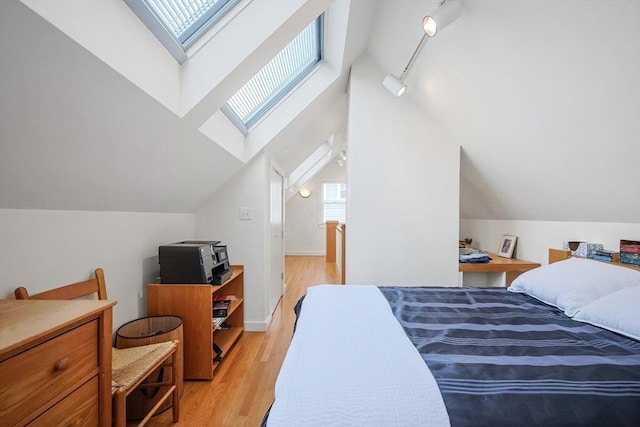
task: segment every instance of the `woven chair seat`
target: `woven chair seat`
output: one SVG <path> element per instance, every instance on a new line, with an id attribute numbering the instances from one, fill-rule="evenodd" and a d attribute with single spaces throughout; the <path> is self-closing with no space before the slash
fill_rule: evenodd
<path id="1" fill-rule="evenodd" d="M 160 363 L 176 348 L 176 344 L 171 341 L 146 345 L 122 349 L 112 348 L 112 393 L 115 393 L 118 387 L 123 387 L 129 389 L 146 376 L 150 368 Z"/>

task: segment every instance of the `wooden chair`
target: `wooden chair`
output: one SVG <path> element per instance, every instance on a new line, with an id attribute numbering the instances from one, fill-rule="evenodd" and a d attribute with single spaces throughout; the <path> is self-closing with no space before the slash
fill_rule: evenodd
<path id="1" fill-rule="evenodd" d="M 112 386 L 113 408 L 113 424 L 117 427 L 126 427 L 126 397 L 138 387 L 157 389 L 166 385 L 168 389 L 140 422 L 138 426 L 146 424 L 168 398 L 172 397 L 172 413 L 174 423 L 179 421 L 179 403 L 177 369 L 178 358 L 175 357 L 178 341 L 170 341 L 122 349 L 112 348 Z M 88 295 L 97 294 L 98 299 L 107 300 L 104 272 L 99 267 L 95 271 L 95 278 L 63 286 L 32 295 L 23 287 L 17 288 L 14 292 L 16 299 L 65 300 L 80 298 Z M 171 367 L 171 381 L 153 382 L 142 382 L 160 367 Z"/>

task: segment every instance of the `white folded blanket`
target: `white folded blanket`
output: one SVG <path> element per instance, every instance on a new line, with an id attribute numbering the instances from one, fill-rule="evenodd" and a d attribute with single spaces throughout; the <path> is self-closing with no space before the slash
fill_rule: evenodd
<path id="1" fill-rule="evenodd" d="M 394 316 L 385 298 L 375 286 L 361 285 L 320 285 L 308 289 L 294 336 L 277 380 L 275 390 L 275 400 L 268 417 L 267 427 L 318 426 L 364 426 L 368 427 L 449 426 L 449 419 L 440 392 L 432 374 Z"/>

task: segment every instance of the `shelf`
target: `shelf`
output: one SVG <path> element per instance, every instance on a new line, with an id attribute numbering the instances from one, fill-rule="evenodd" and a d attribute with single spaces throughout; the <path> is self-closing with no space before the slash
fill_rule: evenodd
<path id="1" fill-rule="evenodd" d="M 228 313 L 226 317 L 225 316 L 225 320 L 229 318 L 243 303 L 243 299 L 241 298 L 236 298 L 235 300 L 231 300 L 231 302 L 227 312 Z M 214 325 L 214 321 L 212 317 L 212 325 Z"/>
<path id="2" fill-rule="evenodd" d="M 548 254 L 549 259 L 549 263 L 551 263 L 571 258 L 572 256 L 570 251 L 550 248 Z M 621 267 L 628 268 L 640 271 L 640 266 L 635 265 L 631 264 L 622 263 L 618 261 L 610 261 L 598 260 L 590 258 L 583 258 L 584 259 L 588 259 L 592 261 L 605 263 Z M 583 257 L 575 257 L 577 258 L 581 258 Z"/>
<path id="3" fill-rule="evenodd" d="M 222 351 L 223 359 L 226 354 L 231 348 L 235 343 L 244 330 L 244 328 L 240 326 L 233 326 L 229 329 L 225 329 L 221 330 L 215 332 L 214 341 L 220 348 Z M 212 356 L 215 357 L 216 353 L 212 348 Z M 215 366 L 212 368 L 215 369 Z"/>
<path id="4" fill-rule="evenodd" d="M 227 286 L 229 284 L 234 281 L 234 279 L 238 277 L 239 275 L 243 274 L 243 268 L 240 266 L 232 266 L 233 271 L 232 274 L 229 279 L 226 280 L 223 284 L 219 285 L 211 285 L 211 293 L 215 293 L 221 290 Z"/>
<path id="5" fill-rule="evenodd" d="M 513 258 L 510 259 L 501 257 L 494 253 L 488 253 L 491 259 L 491 261 L 487 263 L 459 263 L 459 272 L 466 273 L 505 273 L 505 286 L 509 287 L 513 280 L 522 273 L 541 266 L 541 264 L 534 262 Z"/>
<path id="6" fill-rule="evenodd" d="M 232 265 L 233 272 L 230 278 L 221 285 L 197 284 L 151 284 L 147 286 L 147 315 L 175 315 L 183 318 L 184 344 L 184 379 L 213 379 L 213 373 L 218 364 L 211 359 L 217 354 L 213 350 L 214 341 L 223 351 L 223 358 L 226 353 L 240 337 L 244 329 L 244 283 L 243 266 Z M 231 324 L 231 330 L 215 330 L 212 324 L 213 296 L 217 295 L 233 295 L 237 298 L 231 302 L 225 322 Z"/>

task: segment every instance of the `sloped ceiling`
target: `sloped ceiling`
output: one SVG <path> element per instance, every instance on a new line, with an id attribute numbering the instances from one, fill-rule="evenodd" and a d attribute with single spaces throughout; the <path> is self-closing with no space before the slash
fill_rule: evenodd
<path id="1" fill-rule="evenodd" d="M 408 77 L 409 93 L 393 102 L 409 102 L 449 131 L 447 142 L 461 146 L 460 218 L 614 222 L 640 222 L 640 194 L 638 176 L 640 151 L 640 2 L 629 0 L 604 1 L 462 0 L 462 16 L 425 45 Z M 293 15 L 284 29 L 257 48 L 204 96 L 189 115 L 169 108 L 178 90 L 170 86 L 168 97 L 159 101 L 17 0 L 0 1 L 0 208 L 63 209 L 163 212 L 194 212 L 227 180 L 242 168 L 246 159 L 232 153 L 198 130 L 201 125 L 238 86 L 295 30 L 307 24 L 302 18 Z M 268 121 L 279 124 L 268 132 L 257 132 L 267 148 L 289 173 L 331 135 L 339 134 L 347 122 L 345 89 L 349 66 L 364 49 L 384 70 L 399 75 L 422 35 L 421 18 L 438 6 L 436 0 L 356 1 L 331 2 L 337 11 L 331 19 L 341 25 L 338 45 L 334 67 L 321 71 L 331 77 L 292 96 Z M 133 65 L 124 75 L 139 72 Z M 160 85 L 152 75 L 148 85 Z"/>
<path id="2" fill-rule="evenodd" d="M 21 3 L 2 1 L 0 83 L 2 94 L 0 105 L 0 135 L 2 154 L 0 158 L 0 208 L 104 210 L 166 212 L 190 212 L 195 210 L 213 189 L 203 183 L 212 182 L 221 174 L 232 174 L 242 166 L 240 162 L 208 140 L 196 130 L 183 127 L 178 117 Z"/>
<path id="3" fill-rule="evenodd" d="M 113 52 L 102 52 L 99 59 L 82 43 L 75 41 L 20 1 L 0 1 L 0 155 L 0 208 L 167 212 L 194 212 L 228 179 L 238 172 L 250 158 L 262 149 L 268 149 L 284 159 L 281 163 L 292 169 L 329 136 L 346 124 L 345 94 L 349 65 L 364 49 L 375 3 L 365 2 L 296 1 L 279 5 L 279 9 L 294 11 L 281 26 L 270 24 L 278 33 L 270 36 L 246 58 L 236 58 L 237 65 L 213 87 L 205 82 L 196 83 L 211 91 L 192 103 L 191 111 L 182 111 L 174 89 L 169 88 L 168 96 L 157 96 L 158 76 L 148 75 L 152 83 L 140 81 L 140 71 L 130 66 L 119 73 L 110 60 Z M 202 132 L 201 125 L 240 86 L 289 40 L 289 33 L 296 34 L 328 4 L 328 18 L 333 26 L 324 65 L 297 90 L 280 104 L 258 131 L 246 138 L 250 153 L 240 156 L 226 144 L 218 144 L 217 139 L 229 136 L 228 130 L 208 135 Z M 202 78 L 202 72 L 187 61 L 179 84 L 188 89 L 196 84 L 185 84 L 188 76 Z M 42 13 L 50 12 L 55 5 L 27 0 Z M 118 3 L 95 3 L 111 13 L 122 12 Z M 245 2 L 246 10 L 264 7 L 264 3 Z M 76 4 L 80 11 L 92 9 L 90 4 Z M 171 68 L 164 77 L 173 79 L 176 70 Z M 62 19 L 62 24 L 69 25 L 74 22 Z"/>
<path id="4" fill-rule="evenodd" d="M 412 103 L 448 130 L 449 142 L 461 145 L 461 165 L 460 214 L 462 219 L 501 219 L 640 223 L 640 78 L 640 2 L 633 0 L 604 1 L 462 0 L 462 16 L 426 43 L 408 77 L 409 91 L 399 102 Z M 422 36 L 421 18 L 437 7 L 437 1 L 380 1 L 368 47 L 369 54 L 388 72 L 399 75 Z"/>

